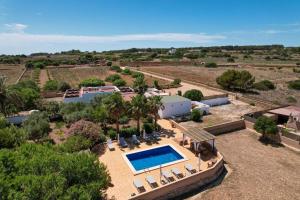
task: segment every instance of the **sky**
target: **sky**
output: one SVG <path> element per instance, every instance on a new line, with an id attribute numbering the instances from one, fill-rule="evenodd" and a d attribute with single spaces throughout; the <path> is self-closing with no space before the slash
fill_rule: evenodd
<path id="1" fill-rule="evenodd" d="M 247 45 L 280 44 L 287 46 L 300 46 L 300 0 L 294 0 L 0 0 L 0 54 L 29 54 L 35 52 L 56 52 L 77 49 L 84 51 L 101 51 L 133 48 L 180 47 L 215 46 L 220 45 Z"/>

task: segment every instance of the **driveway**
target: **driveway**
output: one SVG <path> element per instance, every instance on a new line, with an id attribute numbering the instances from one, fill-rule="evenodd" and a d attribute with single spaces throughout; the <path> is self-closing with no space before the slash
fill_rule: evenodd
<path id="1" fill-rule="evenodd" d="M 264 144 L 258 141 L 258 136 L 249 130 L 242 130 L 235 132 L 218 136 L 216 142 L 218 150 L 224 155 L 225 159 L 232 171 L 232 173 L 219 185 L 207 191 L 190 198 L 188 199 L 220 199 L 224 200 L 235 199 L 239 200 L 248 199 L 265 199 L 280 200 L 284 199 L 288 200 L 295 199 L 300 199 L 300 154 L 294 152 L 284 147 L 276 147 Z"/>

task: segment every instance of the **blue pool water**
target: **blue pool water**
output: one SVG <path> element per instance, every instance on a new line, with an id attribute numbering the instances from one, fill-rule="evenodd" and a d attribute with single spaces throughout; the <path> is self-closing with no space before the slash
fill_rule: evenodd
<path id="1" fill-rule="evenodd" d="M 134 153 L 128 154 L 126 156 L 136 171 L 142 170 L 153 167 L 166 164 L 172 162 L 177 161 L 183 159 L 183 156 L 182 156 L 175 150 L 170 146 L 162 146 L 164 147 L 159 147 L 147 150 Z"/>

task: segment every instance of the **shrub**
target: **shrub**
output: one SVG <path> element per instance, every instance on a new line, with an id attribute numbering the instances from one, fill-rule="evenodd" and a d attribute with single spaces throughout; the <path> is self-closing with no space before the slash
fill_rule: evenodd
<path id="1" fill-rule="evenodd" d="M 208 63 L 207 64 L 206 62 L 205 67 L 210 68 L 217 68 L 218 67 L 216 63 L 212 62 Z"/>
<path id="2" fill-rule="evenodd" d="M 296 81 L 292 81 L 288 82 L 288 87 L 289 89 L 300 90 L 300 80 L 294 80 Z"/>
<path id="3" fill-rule="evenodd" d="M 191 89 L 193 90 L 189 90 L 185 92 L 183 96 L 193 101 L 201 101 L 203 99 L 203 95 L 201 91 L 196 89 Z"/>
<path id="4" fill-rule="evenodd" d="M 120 136 L 123 137 L 128 138 L 132 136 L 133 135 L 138 133 L 137 129 L 133 127 L 129 127 L 131 128 L 122 128 L 120 131 Z"/>
<path id="5" fill-rule="evenodd" d="M 260 133 L 264 136 L 268 134 L 276 134 L 278 130 L 276 124 L 272 119 L 265 116 L 260 116 L 256 121 L 254 127 L 255 130 Z"/>
<path id="6" fill-rule="evenodd" d="M 144 123 L 143 126 L 144 129 L 147 134 L 151 134 L 153 132 L 154 128 L 152 123 Z"/>
<path id="7" fill-rule="evenodd" d="M 182 96 L 182 92 L 183 91 L 179 90 L 177 91 L 177 95 Z"/>
<path id="8" fill-rule="evenodd" d="M 72 87 L 66 82 L 59 82 L 58 87 L 58 91 L 64 92 Z"/>
<path id="9" fill-rule="evenodd" d="M 300 73 L 300 69 L 294 68 L 293 67 L 293 72 L 296 73 Z"/>
<path id="10" fill-rule="evenodd" d="M 110 139 L 115 140 L 117 139 L 117 132 L 115 130 L 111 129 L 108 131 L 108 137 L 109 135 Z"/>
<path id="11" fill-rule="evenodd" d="M 58 91 L 59 82 L 56 80 L 48 80 L 45 84 L 43 88 L 45 91 Z"/>
<path id="12" fill-rule="evenodd" d="M 130 119 L 129 120 L 128 116 L 123 116 L 119 119 L 119 123 L 122 124 L 127 124 L 128 123 Z"/>
<path id="13" fill-rule="evenodd" d="M 5 128 L 8 126 L 9 126 L 9 122 L 7 120 L 4 116 L 4 114 L 3 116 L 0 112 L 0 129 Z"/>
<path id="14" fill-rule="evenodd" d="M 228 59 L 227 57 L 227 62 L 232 63 L 236 62 L 235 61 L 234 58 L 230 57 Z"/>
<path id="15" fill-rule="evenodd" d="M 103 135 L 101 128 L 97 125 L 92 122 L 87 121 L 83 120 L 80 120 L 73 124 L 72 124 L 66 134 L 71 136 L 72 135 L 80 135 L 91 140 L 93 145 L 97 143 L 100 142 L 100 135 Z"/>
<path id="16" fill-rule="evenodd" d="M 254 84 L 254 88 L 258 90 L 266 91 L 269 90 L 274 90 L 276 87 L 275 86 L 271 81 L 267 80 L 263 80 L 263 81 L 258 82 Z"/>
<path id="17" fill-rule="evenodd" d="M 106 77 L 105 81 L 110 82 L 114 82 L 116 80 L 121 79 L 121 76 L 118 74 L 111 74 L 113 75 L 108 75 L 110 76 Z"/>
<path id="18" fill-rule="evenodd" d="M 102 163 L 100 163 L 97 157 L 89 153 L 84 153 L 80 154 L 76 153 L 66 153 L 58 151 L 51 145 L 41 145 L 30 143 L 32 144 L 24 144 L 14 150 L 0 150 L 0 163 L 1 169 L 0 173 L 1 181 L 1 198 L 6 199 L 92 199 L 100 199 L 104 198 L 103 193 L 105 189 L 109 186 L 110 178 L 106 168 Z"/>
<path id="19" fill-rule="evenodd" d="M 92 142 L 88 139 L 80 135 L 74 135 L 67 138 L 67 139 L 64 143 L 59 146 L 59 147 L 62 151 L 70 153 L 77 152 L 83 150 L 89 149 L 91 146 Z"/>
<path id="20" fill-rule="evenodd" d="M 127 68 L 125 68 L 122 72 L 122 74 L 127 75 L 131 75 L 131 70 Z"/>
<path id="21" fill-rule="evenodd" d="M 181 81 L 181 79 L 177 78 L 176 79 L 175 78 L 171 84 L 172 85 L 180 85 Z"/>
<path id="22" fill-rule="evenodd" d="M 132 72 L 131 76 L 133 77 L 131 78 L 136 78 L 142 76 L 140 77 L 144 77 L 144 74 L 140 72 Z"/>
<path id="23" fill-rule="evenodd" d="M 81 87 L 91 87 L 104 86 L 105 84 L 106 83 L 102 80 L 97 78 L 88 78 L 90 79 L 86 79 L 82 81 L 79 85 Z"/>
<path id="24" fill-rule="evenodd" d="M 47 136 L 49 131 L 50 131 L 50 127 L 48 115 L 44 112 L 34 112 L 27 118 L 23 124 L 24 129 L 26 130 L 29 135 L 29 139 L 36 140 L 42 139 L 43 137 Z"/>
<path id="25" fill-rule="evenodd" d="M 121 70 L 120 66 L 119 66 L 113 65 L 115 66 L 111 66 L 110 69 L 111 70 L 118 72 L 122 72 L 122 68 Z"/>
<path id="26" fill-rule="evenodd" d="M 292 96 L 289 96 L 286 98 L 289 103 L 297 103 L 297 99 Z"/>
<path id="27" fill-rule="evenodd" d="M 15 126 L 12 126 L 8 127 L 0 129 L 0 148 L 13 148 L 19 146 L 26 141 L 26 140 L 28 136 L 27 132 L 24 129 L 20 128 L 16 128 Z"/>
<path id="28" fill-rule="evenodd" d="M 119 79 L 114 81 L 113 80 L 113 85 L 117 86 L 118 87 L 125 86 L 127 84 L 125 80 L 121 79 Z"/>
<path id="29" fill-rule="evenodd" d="M 203 114 L 200 110 L 196 109 L 193 109 L 191 113 L 191 119 L 196 122 L 200 122 L 202 118 Z"/>
<path id="30" fill-rule="evenodd" d="M 252 74 L 245 70 L 241 71 L 233 70 L 226 70 L 221 76 L 217 77 L 216 82 L 223 88 L 228 90 L 232 90 L 247 91 L 252 88 L 255 81 L 255 77 L 252 76 Z"/>

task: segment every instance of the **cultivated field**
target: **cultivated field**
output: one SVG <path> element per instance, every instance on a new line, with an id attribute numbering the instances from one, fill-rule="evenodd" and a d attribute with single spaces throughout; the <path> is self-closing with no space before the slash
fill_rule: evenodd
<path id="1" fill-rule="evenodd" d="M 299 100 L 296 104 L 300 106 L 300 93 L 297 91 L 288 89 L 286 82 L 300 78 L 300 73 L 294 73 L 292 68 L 260 67 L 252 67 L 248 66 L 240 67 L 229 67 L 207 68 L 203 67 L 183 66 L 154 66 L 152 67 L 141 67 L 140 70 L 148 72 L 159 73 L 157 74 L 168 76 L 180 78 L 184 80 L 192 81 L 196 83 L 200 83 L 215 87 L 219 87 L 215 80 L 219 76 L 225 71 L 229 69 L 244 70 L 248 70 L 251 74 L 255 76 L 257 81 L 260 81 L 266 79 L 270 80 L 276 84 L 277 89 L 272 91 L 266 91 L 260 92 L 260 95 L 249 95 L 258 98 L 259 98 L 277 103 L 285 104 L 289 103 L 286 98 L 291 96 Z"/>
<path id="2" fill-rule="evenodd" d="M 24 66 L 18 65 L 10 65 L 0 64 L 0 76 L 6 76 L 7 78 L 7 85 L 14 84 L 22 73 L 24 69 Z"/>
<path id="3" fill-rule="evenodd" d="M 270 145 L 266 145 L 260 142 L 257 135 L 247 130 L 244 130 L 236 132 L 222 135 L 217 137 L 216 142 L 217 149 L 224 155 L 225 160 L 233 171 L 227 179 L 223 180 L 221 184 L 200 195 L 196 196 L 190 199 L 219 199 L 226 200 L 237 199 L 241 200 L 252 199 L 264 199 L 283 200 L 300 199 L 300 155 L 283 147 L 275 147 Z"/>
<path id="4" fill-rule="evenodd" d="M 115 73 L 114 71 L 110 71 L 108 67 L 75 67 L 73 68 L 50 68 L 48 69 L 51 77 L 56 80 L 60 81 L 64 81 L 68 83 L 73 87 L 78 87 L 78 84 L 83 80 L 89 78 L 98 78 L 103 80 L 108 76 Z M 156 78 L 145 76 L 145 81 L 146 79 L 147 84 L 152 85 L 154 80 L 158 80 L 160 85 L 166 84 L 169 82 L 167 81 Z M 132 86 L 134 80 L 135 79 L 128 75 L 119 75 L 126 81 L 128 85 Z"/>

